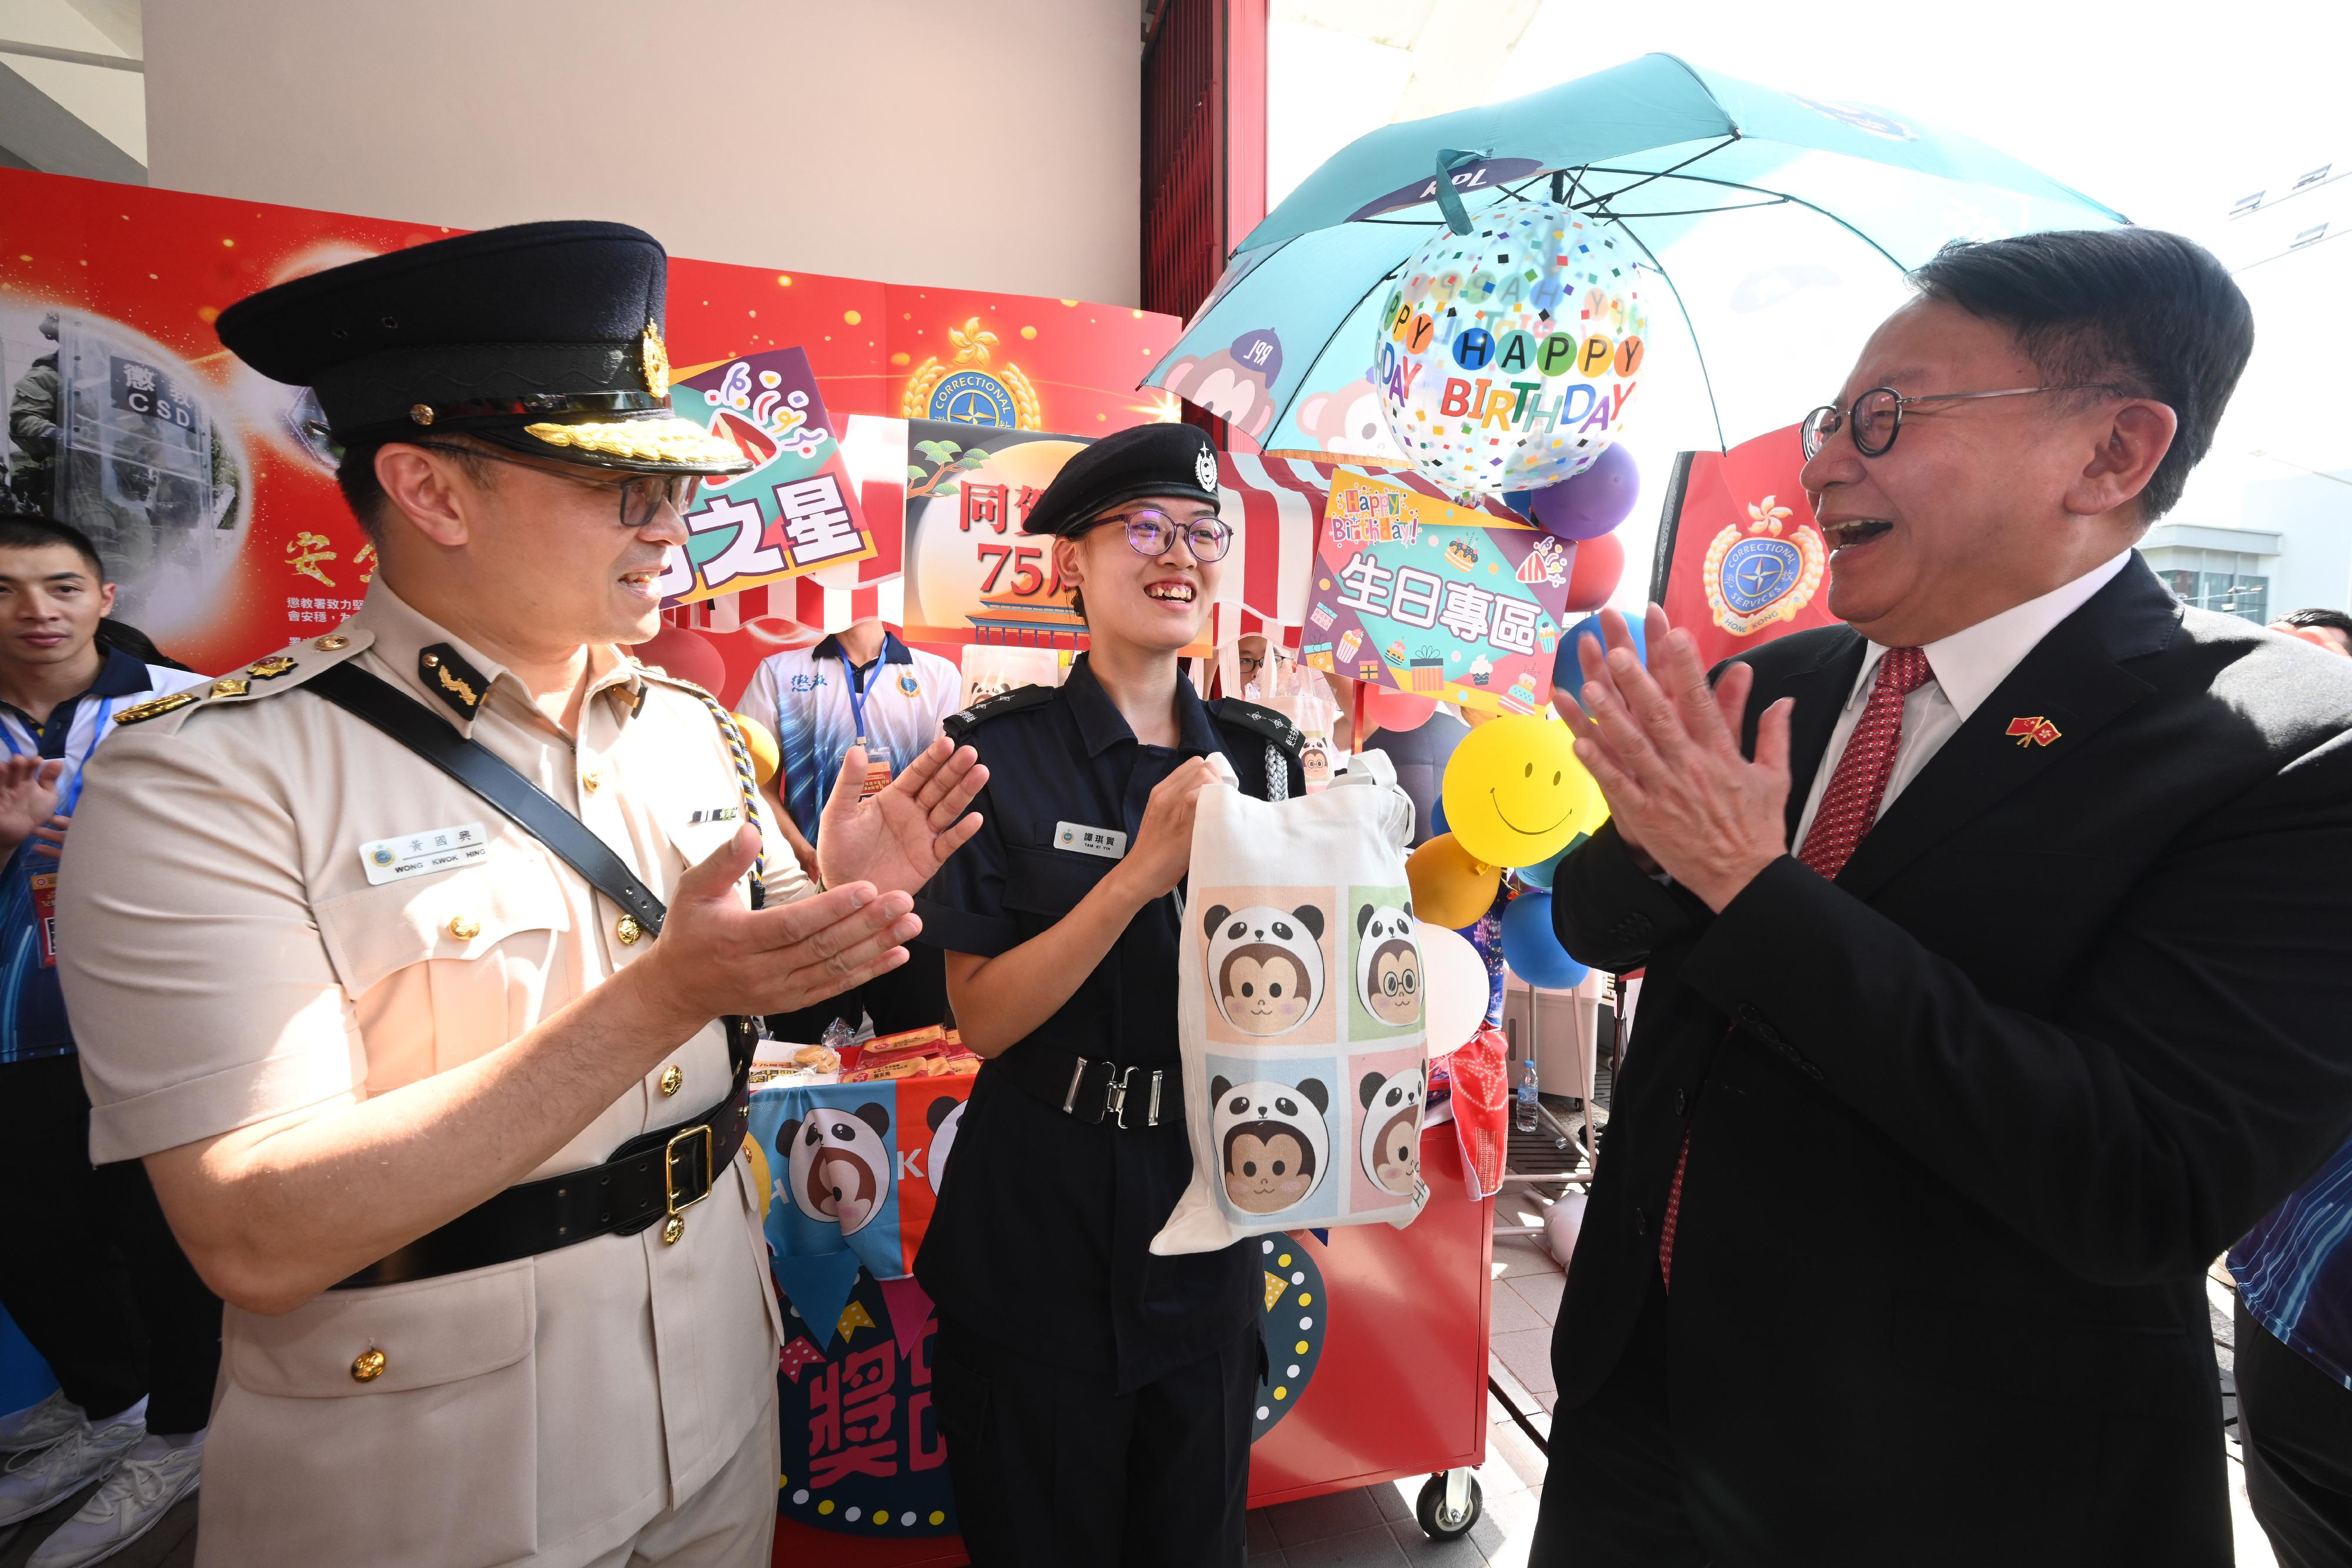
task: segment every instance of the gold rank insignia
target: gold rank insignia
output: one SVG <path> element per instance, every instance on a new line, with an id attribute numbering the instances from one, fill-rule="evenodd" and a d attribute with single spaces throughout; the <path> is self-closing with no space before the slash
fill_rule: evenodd
<path id="1" fill-rule="evenodd" d="M 215 697 L 241 696 L 247 695 L 250 686 L 249 680 L 240 677 L 225 677 L 215 681 L 212 685 L 210 695 Z"/>
<path id="2" fill-rule="evenodd" d="M 118 726 L 143 721 L 193 704 L 201 699 L 199 694 L 193 690 L 183 690 L 137 704 L 114 715 L 113 719 Z"/>
<path id="3" fill-rule="evenodd" d="M 470 718 L 481 704 L 488 681 L 447 643 L 431 645 L 419 653 L 419 679 L 463 717 Z"/>
<path id="4" fill-rule="evenodd" d="M 297 661 L 291 657 L 282 653 L 257 662 L 247 667 L 247 674 L 252 678 L 266 680 L 277 678 L 297 668 Z"/>
<path id="5" fill-rule="evenodd" d="M 641 369 L 649 392 L 656 398 L 666 398 L 668 394 L 670 381 L 670 364 L 666 347 L 656 323 L 648 319 L 641 338 Z"/>

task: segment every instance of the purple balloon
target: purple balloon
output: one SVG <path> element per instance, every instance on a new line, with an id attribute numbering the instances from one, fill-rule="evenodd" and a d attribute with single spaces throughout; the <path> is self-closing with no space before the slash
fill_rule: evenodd
<path id="1" fill-rule="evenodd" d="M 1538 527 L 1563 540 L 1587 540 L 1610 533 L 1630 515 L 1639 494 L 1639 474 L 1632 455 L 1621 444 L 1605 448 L 1592 465 L 1581 473 L 1532 493 L 1530 518 Z"/>

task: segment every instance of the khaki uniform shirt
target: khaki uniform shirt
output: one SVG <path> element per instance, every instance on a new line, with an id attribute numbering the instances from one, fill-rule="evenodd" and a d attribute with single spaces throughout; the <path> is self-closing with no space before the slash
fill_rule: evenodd
<path id="1" fill-rule="evenodd" d="M 351 658 L 484 745 L 588 825 L 659 897 L 741 825 L 739 785 L 718 719 L 695 693 L 599 646 L 575 738 L 544 717 L 516 677 L 408 607 L 381 581 L 343 627 L 239 674 L 249 686 L 122 726 L 90 774 L 63 860 L 58 913 L 62 976 L 92 1101 L 92 1158 L 126 1160 L 305 1109 L 321 1114 L 457 1067 L 500 1047 L 652 947 L 619 940 L 620 909 L 487 803 L 367 724 L 298 689 L 316 671 Z M 228 1309 L 201 1499 L 200 1563 L 442 1567 L 582 1562 L 630 1538 L 651 1515 L 686 1500 L 739 1448 L 772 1396 L 781 1326 L 748 1159 L 740 1155 L 669 1246 L 660 1225 L 482 1270 L 381 1288 L 328 1291 L 282 1317 Z M 712 1022 L 596 1118 L 534 1176 L 599 1164 L 625 1141 L 719 1102 L 730 1083 L 722 1028 Z M 456 868 L 371 883 L 363 844 L 476 833 L 488 852 Z M 489 680 L 478 709 L 465 718 L 424 682 L 420 651 L 446 643 Z M 772 831 L 765 860 L 770 900 L 806 896 L 811 885 Z M 381 1375 L 359 1382 L 352 1364 L 371 1349 L 384 1356 Z"/>

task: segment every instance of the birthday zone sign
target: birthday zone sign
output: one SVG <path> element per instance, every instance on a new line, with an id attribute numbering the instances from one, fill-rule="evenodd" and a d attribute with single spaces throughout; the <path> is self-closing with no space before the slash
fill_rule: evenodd
<path id="1" fill-rule="evenodd" d="M 1310 666 L 1412 695 L 1496 712 L 1533 713 L 1547 701 L 1567 596 L 1573 548 L 1540 531 L 1499 524 L 1491 517 L 1344 468 L 1334 476 L 1301 656 Z"/>

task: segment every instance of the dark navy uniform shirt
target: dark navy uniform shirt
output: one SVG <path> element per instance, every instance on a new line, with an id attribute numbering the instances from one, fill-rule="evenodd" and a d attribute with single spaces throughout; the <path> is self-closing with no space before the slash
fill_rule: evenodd
<path id="1" fill-rule="evenodd" d="M 954 1141 L 952 1166 L 915 1265 L 916 1276 L 946 1314 L 1009 1348 L 1061 1367 L 1113 1374 L 1129 1390 L 1232 1343 L 1259 1313 L 1258 1271 L 1246 1248 L 1155 1258 L 1147 1249 L 1191 1179 L 1192 1161 L 1181 1116 L 1149 1130 L 1136 1126 L 1142 1096 L 1130 1101 L 1129 1129 L 1084 1123 L 1042 1102 L 992 1062 L 981 1069 Z M 1223 752 L 1248 794 L 1267 798 L 1268 740 L 1276 744 L 1291 796 L 1303 792 L 1297 734 L 1279 715 L 1239 702 L 1203 703 L 1180 676 L 1178 745 L 1142 746 L 1081 655 L 1061 688 L 1024 687 L 949 721 L 949 736 L 976 748 L 991 777 L 975 806 L 985 823 L 916 899 L 925 941 L 950 951 L 995 957 L 1046 930 L 1079 903 L 1117 861 L 1055 845 L 1058 823 L 1116 830 L 1135 842 L 1151 790 L 1188 758 Z M 1164 1105 L 1181 1106 L 1177 1021 L 1179 927 L 1175 899 L 1162 896 L 1142 910 L 1063 1006 L 1005 1056 L 1042 1046 L 1139 1069 L 1135 1082 L 1165 1069 Z"/>

